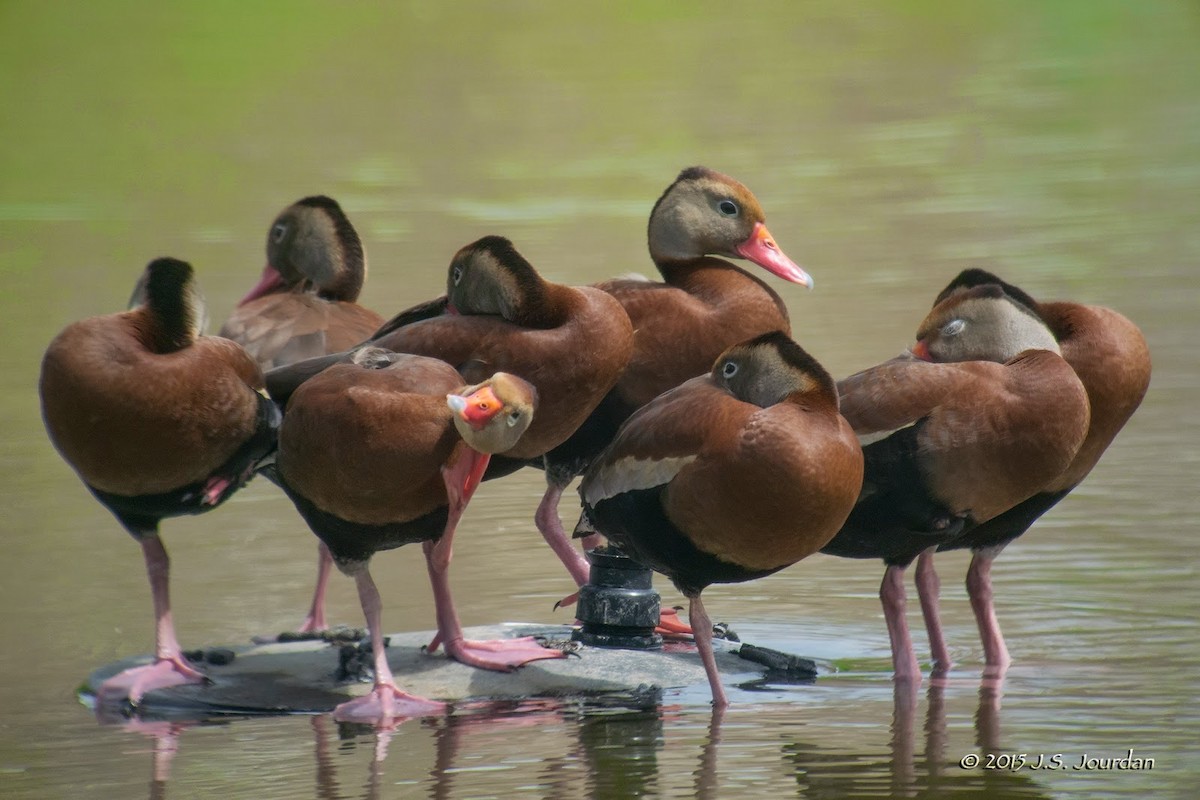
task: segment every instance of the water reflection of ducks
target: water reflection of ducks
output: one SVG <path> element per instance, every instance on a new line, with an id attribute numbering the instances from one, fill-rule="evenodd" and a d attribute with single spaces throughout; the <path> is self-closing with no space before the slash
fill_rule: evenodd
<path id="1" fill-rule="evenodd" d="M 140 716 L 127 717 L 122 710 L 98 704 L 95 709 L 98 722 L 105 726 L 119 726 L 122 731 L 140 735 L 151 740 L 151 775 L 148 794 L 149 800 L 165 800 L 171 776 L 172 763 L 179 750 L 183 732 L 191 728 L 206 725 L 228 724 L 229 720 L 166 719 Z"/>
<path id="2" fill-rule="evenodd" d="M 893 712 L 887 756 L 854 755 L 830 750 L 818 744 L 794 742 L 784 746 L 784 756 L 794 764 L 796 780 L 804 797 L 892 797 L 999 796 L 1017 798 L 1040 798 L 1048 796 L 1030 772 L 960 767 L 959 760 L 965 753 L 947 751 L 951 731 L 946 720 L 946 680 L 931 680 L 925 693 L 924 748 L 917 750 L 916 724 L 920 702 L 920 684 L 904 681 L 894 683 Z M 1002 753 L 999 716 L 1004 682 L 986 678 L 979 684 L 977 709 L 974 715 L 975 743 L 979 756 Z"/>
<path id="3" fill-rule="evenodd" d="M 659 770 L 656 752 L 662 747 L 663 712 L 656 695 L 653 702 L 633 699 L 630 706 L 600 707 L 551 699 L 481 704 L 474 708 L 460 706 L 452 715 L 422 720 L 421 725 L 429 733 L 434 749 L 427 781 L 422 781 L 428 797 L 437 799 L 463 796 L 473 789 L 468 783 L 472 754 L 483 751 L 494 752 L 494 746 L 484 743 L 500 741 L 516 730 L 563 728 L 562 741 L 574 743 L 559 754 L 541 754 L 537 784 L 541 798 L 578 797 L 581 784 L 580 764 L 585 771 L 586 798 L 608 798 L 643 796 L 654 793 Z M 362 798 L 374 800 L 382 796 L 391 744 L 399 729 L 380 730 L 367 725 L 340 723 L 333 729 L 328 714 L 313 719 L 316 742 L 316 797 L 324 800 L 348 796 L 338 777 L 331 746 L 335 738 L 347 745 L 373 736 L 371 760 Z M 525 758 L 517 742 L 515 755 Z"/>

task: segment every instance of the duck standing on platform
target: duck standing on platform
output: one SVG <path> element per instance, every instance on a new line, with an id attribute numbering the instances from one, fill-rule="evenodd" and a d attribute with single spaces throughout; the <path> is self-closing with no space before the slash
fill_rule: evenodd
<path id="1" fill-rule="evenodd" d="M 769 575 L 817 551 L 837 532 L 853 507 L 862 482 L 863 456 L 855 434 L 838 412 L 837 388 L 828 373 L 786 334 L 773 331 L 729 348 L 718 358 L 710 373 L 687 381 L 636 410 L 585 474 L 580 489 L 584 510 L 576 534 L 599 532 L 633 558 L 670 578 L 689 601 L 689 621 L 706 670 L 716 707 L 728 705 L 715 662 L 711 625 L 700 596 L 709 584 L 741 582 Z"/>
<path id="2" fill-rule="evenodd" d="M 965 581 L 985 652 L 985 662 L 990 671 L 1002 673 L 1011 662 L 995 613 L 990 574 L 992 563 L 1002 550 L 1083 481 L 1140 404 L 1149 386 L 1151 367 L 1149 349 L 1138 327 L 1113 309 L 1061 301 L 1040 303 L 1024 292 L 982 269 L 962 271 L 939 295 L 936 302 L 974 291 L 976 286 L 1000 287 L 1005 297 L 991 297 L 987 302 L 998 304 L 1013 300 L 1030 309 L 1047 324 L 1057 340 L 1064 360 L 1072 367 L 1087 393 L 1091 418 L 1084 441 L 1071 463 L 1035 495 L 985 522 L 966 526 L 961 536 L 939 546 L 938 550 L 971 548 L 973 554 Z M 933 551 L 925 550 L 917 560 L 917 586 L 930 635 L 934 663 L 946 670 L 951 664 L 936 612 L 938 604 L 938 580 L 933 564 Z M 953 353 L 939 354 L 930 349 L 932 359 L 938 361 L 955 358 Z"/>
<path id="3" fill-rule="evenodd" d="M 821 552 L 849 558 L 881 558 L 887 566 L 880 592 L 897 681 L 919 681 L 921 677 L 905 618 L 904 570 L 918 555 L 958 538 L 966 526 L 987 522 L 1045 488 L 1070 464 L 1084 440 L 1089 420 L 1088 396 L 1046 325 L 1029 309 L 1003 295 L 998 286 L 981 286 L 955 294 L 936 306 L 920 325 L 912 353 L 849 376 L 838 384 L 842 411 L 863 443 L 866 464 L 862 494 L 844 526 Z"/>
<path id="4" fill-rule="evenodd" d="M 441 359 L 458 369 L 466 381 L 478 382 L 499 369 L 523 377 L 537 388 L 539 404 L 537 417 L 515 447 L 493 458 L 487 478 L 497 477 L 532 463 L 541 464 L 545 454 L 569 438 L 613 387 L 633 352 L 634 332 L 628 316 L 614 297 L 596 288 L 567 286 L 544 280 L 507 238 L 489 235 L 461 249 L 452 259 L 448 273 L 446 295 L 403 311 L 373 334 L 369 346 Z M 332 364 L 350 360 L 352 352 L 307 360 L 269 372 L 267 379 L 272 396 L 282 402 L 298 386 Z M 551 546 L 564 561 L 579 555 L 559 524 L 557 530 L 544 531 Z"/>
<path id="5" fill-rule="evenodd" d="M 175 635 L 169 600 L 169 560 L 158 533 L 160 519 L 205 512 L 221 504 L 251 477 L 258 462 L 274 450 L 280 413 L 260 392 L 264 377 L 252 358 L 239 345 L 224 338 L 201 336 L 205 311 L 189 264 L 175 259 L 159 258 L 147 265 L 129 311 L 86 319 L 68 326 L 51 342 L 43 358 L 39 387 L 44 421 L 51 441 L 95 496 L 141 545 L 152 592 L 156 625 L 155 659 L 151 664 L 126 670 L 103 682 L 96 693 L 101 704 L 125 699 L 136 706 L 144 693 L 175 685 L 204 682 L 207 678 L 184 658 Z"/>
<path id="6" fill-rule="evenodd" d="M 372 640 L 375 672 L 375 688 L 368 696 L 344 703 L 334 711 L 338 719 L 378 721 L 441 711 L 444 705 L 405 693 L 396 686 L 384 650 L 380 597 L 367 567 L 373 553 L 415 542 L 423 543 L 437 611 L 438 638 L 452 657 L 473 666 L 507 671 L 531 660 L 563 657 L 563 652 L 544 648 L 528 638 L 490 642 L 466 641 L 449 593 L 448 568 L 455 529 L 493 454 L 512 448 L 528 432 L 534 417 L 537 390 L 521 379 L 498 371 L 479 385 L 463 388 L 461 374 L 443 361 L 370 347 L 357 350 L 351 363 L 335 365 L 297 387 L 287 403 L 276 464 L 279 481 L 309 525 L 330 550 L 339 569 L 354 577 Z"/>
<path id="7" fill-rule="evenodd" d="M 359 235 L 338 203 L 327 196 L 305 197 L 283 210 L 269 227 L 266 246 L 267 262 L 259 281 L 242 300 L 221 329 L 220 335 L 242 344 L 264 371 L 314 356 L 343 351 L 365 340 L 384 322 L 382 316 L 357 304 L 367 271 L 366 254 Z M 297 632 L 315 633 L 326 629 L 325 604 L 326 588 L 333 560 L 323 542 L 318 547 L 318 571 L 311 607 Z"/>
<path id="8" fill-rule="evenodd" d="M 538 529 L 550 540 L 566 540 L 556 506 L 564 490 L 615 437 L 618 428 L 633 412 L 662 393 L 708 371 L 717 357 L 730 346 L 770 331 L 791 332 L 787 309 L 779 295 L 767 283 L 724 259 L 746 259 L 785 280 L 812 288 L 812 278 L 781 251 L 765 225 L 764 211 L 752 192 L 737 180 L 702 166 L 684 169 L 653 206 L 648 223 L 649 253 L 662 278 L 662 283 L 641 278 L 614 279 L 597 285 L 619 301 L 636 329 L 632 355 L 617 384 L 567 441 L 545 455 L 548 488 L 536 515 Z M 589 565 L 577 549 L 558 553 L 579 586 L 587 582 Z M 664 619 L 664 626 L 684 632 L 688 629 Z M 588 548 L 598 543 L 593 539 L 584 543 Z"/>

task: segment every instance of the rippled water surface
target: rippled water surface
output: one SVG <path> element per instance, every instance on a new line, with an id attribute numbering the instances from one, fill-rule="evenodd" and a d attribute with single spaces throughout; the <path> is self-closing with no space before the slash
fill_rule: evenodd
<path id="1" fill-rule="evenodd" d="M 0 322 L 6 340 L 1 373 L 0 794 L 6 798 L 251 797 L 580 797 L 1193 796 L 1200 774 L 1196 564 L 1200 305 L 1200 14 L 1191 2 L 851 2 L 578 5 L 554 10 L 537 3 L 248 4 L 4 3 L 0 9 Z M 711 718 L 705 689 L 666 693 L 662 705 L 641 709 L 537 703 L 514 707 L 464 706 L 447 718 L 408 721 L 387 738 L 307 717 L 100 725 L 73 693 L 91 668 L 153 647 L 150 603 L 139 552 L 48 445 L 39 417 L 35 384 L 41 350 L 67 321 L 120 309 L 148 259 L 170 253 L 195 264 L 216 326 L 259 273 L 266 225 L 286 203 L 319 191 L 339 199 L 365 239 L 372 269 L 362 302 L 387 314 L 440 292 L 450 254 L 483 233 L 505 233 L 549 279 L 580 283 L 651 268 L 643 228 L 652 203 L 681 168 L 697 162 L 737 176 L 755 190 L 779 244 L 816 277 L 814 292 L 774 282 L 791 310 L 795 337 L 837 375 L 898 353 L 935 293 L 963 266 L 985 266 L 1036 295 L 1112 305 L 1142 326 L 1156 366 L 1148 398 L 1089 479 L 996 563 L 998 607 L 1015 663 L 1002 687 L 980 686 L 981 650 L 962 584 L 965 554 L 939 556 L 948 639 L 958 665 L 945 683 L 896 695 L 877 596 L 880 565 L 815 557 L 763 581 L 707 591 L 708 609 L 753 641 L 831 661 L 840 671 L 811 685 L 734 690 L 724 719 Z M 307 600 L 315 542 L 283 495 L 259 480 L 214 514 L 166 523 L 176 621 L 185 646 L 221 644 L 296 625 Z M 570 585 L 531 525 L 541 475 L 522 474 L 482 487 L 460 530 L 453 575 L 464 623 L 567 620 L 550 608 Z M 372 564 L 392 630 L 430 628 L 433 611 L 418 551 L 385 552 Z M 1129 752 L 1155 761 L 1148 771 L 959 768 L 962 756 L 1108 758 Z M 359 621 L 352 582 L 335 575 L 330 609 L 337 620 Z"/>

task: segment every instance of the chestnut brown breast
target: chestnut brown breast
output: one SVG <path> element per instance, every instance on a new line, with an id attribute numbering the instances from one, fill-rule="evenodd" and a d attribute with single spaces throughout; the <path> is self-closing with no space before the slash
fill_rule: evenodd
<path id="1" fill-rule="evenodd" d="M 850 376 L 839 383 L 842 411 L 861 438 L 919 424 L 917 457 L 931 496 L 954 514 L 968 515 L 976 522 L 983 522 L 1042 490 L 1068 466 L 1083 442 L 1089 418 L 1087 396 L 1075 373 L 1061 357 L 1046 350 L 1028 350 L 1004 364 L 976 361 L 941 365 L 917 360 L 895 360 Z"/>
<path id="2" fill-rule="evenodd" d="M 354 364 L 337 364 L 302 384 L 290 398 L 280 432 L 277 466 L 285 484 L 324 511 L 349 522 L 369 525 L 408 522 L 448 503 L 439 470 L 460 440 L 453 427 L 445 395 L 463 384 L 456 370 L 438 360 L 413 357 L 390 369 L 366 369 Z"/>
<path id="3" fill-rule="evenodd" d="M 862 454 L 852 430 L 834 408 L 804 408 L 787 402 L 763 409 L 705 389 L 703 376 L 671 410 L 673 426 L 657 419 L 654 423 L 662 438 L 677 435 L 684 426 L 704 429 L 706 435 L 693 460 L 683 467 L 665 491 L 664 504 L 668 516 L 699 549 L 721 559 L 753 569 L 770 569 L 795 562 L 818 550 L 837 532 L 857 497 L 862 481 Z"/>
<path id="4" fill-rule="evenodd" d="M 145 307 L 131 311 L 88 319 L 70 325 L 52 341 L 44 356 L 40 388 L 45 422 L 53 443 L 88 485 L 113 494 L 132 496 L 162 493 L 205 479 L 233 455 L 255 430 L 262 373 L 240 346 L 219 337 L 199 337 L 189 347 L 166 353 L 151 352 L 146 343 L 155 325 Z"/>
<path id="5" fill-rule="evenodd" d="M 667 265 L 664 271 L 673 281 L 669 283 L 618 279 L 597 285 L 617 299 L 629 317 L 636 332 L 633 352 L 615 390 L 619 400 L 632 407 L 639 407 L 670 388 L 707 371 L 718 356 L 730 345 L 776 329 L 790 336 L 790 324 L 786 307 L 777 293 L 763 281 L 722 259 L 707 257 L 682 265 Z"/>
<path id="6" fill-rule="evenodd" d="M 742 580 L 776 570 L 815 552 L 837 532 L 854 505 L 862 483 L 863 457 L 850 425 L 838 414 L 833 382 L 819 365 L 781 333 L 772 333 L 727 349 L 709 375 L 694 378 L 663 394 L 631 415 L 613 442 L 589 469 L 579 492 L 597 529 L 685 586 L 697 591 L 714 580 Z M 661 498 L 626 503 L 625 510 L 647 510 L 652 517 L 659 507 L 676 533 L 656 532 L 653 518 L 646 526 L 613 518 L 604 505 L 650 490 L 661 491 Z M 685 549 L 669 543 L 671 536 L 682 536 L 689 544 Z M 739 385 L 738 371 L 748 379 Z"/>

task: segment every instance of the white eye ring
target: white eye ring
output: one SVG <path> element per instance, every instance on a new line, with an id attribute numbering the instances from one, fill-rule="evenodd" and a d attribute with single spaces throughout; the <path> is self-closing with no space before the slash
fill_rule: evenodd
<path id="1" fill-rule="evenodd" d="M 277 243 L 282 241 L 287 231 L 287 227 L 285 223 L 280 222 L 273 226 L 271 234 L 273 241 Z"/>
<path id="2" fill-rule="evenodd" d="M 514 427 L 520 420 L 522 415 L 520 411 L 514 411 L 509 414 L 506 420 L 508 427 Z"/>
<path id="3" fill-rule="evenodd" d="M 730 378 L 737 374 L 739 368 L 737 363 L 732 361 L 727 361 L 722 370 L 723 377 Z"/>
<path id="4" fill-rule="evenodd" d="M 966 326 L 965 320 L 960 319 L 954 319 L 942 326 L 941 333 L 945 336 L 954 336 L 962 332 Z"/>
<path id="5" fill-rule="evenodd" d="M 721 201 L 717 204 L 717 208 L 720 213 L 726 216 L 736 216 L 739 212 L 739 208 L 737 204 L 730 200 L 726 199 Z"/>
<path id="6" fill-rule="evenodd" d="M 460 266 L 455 266 L 452 273 L 452 277 L 454 285 L 458 285 L 460 283 L 463 276 L 463 268 Z"/>

